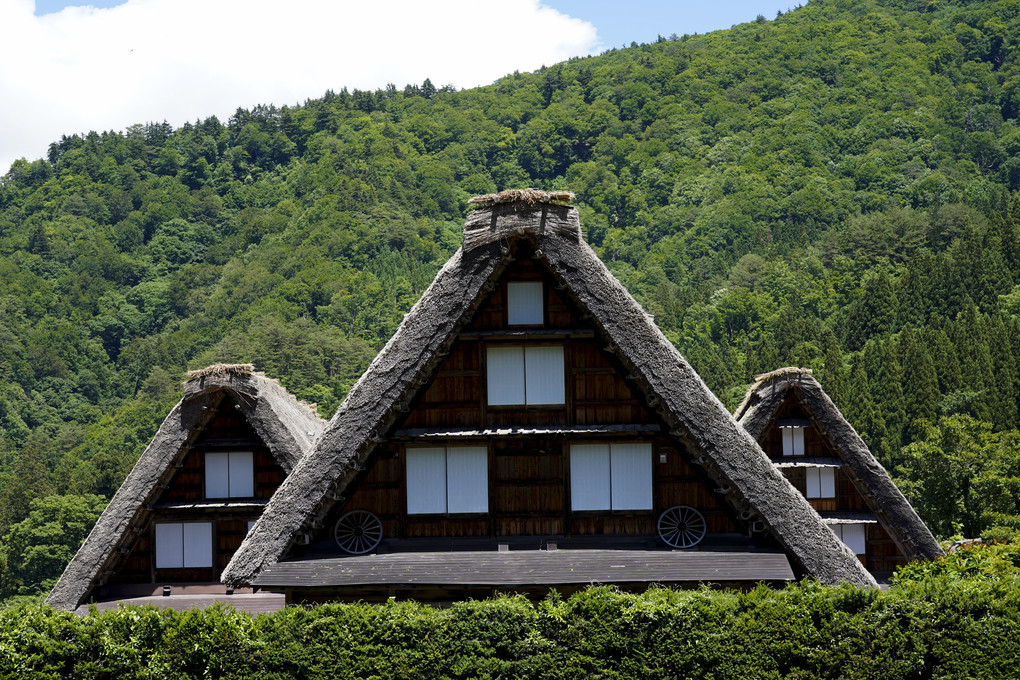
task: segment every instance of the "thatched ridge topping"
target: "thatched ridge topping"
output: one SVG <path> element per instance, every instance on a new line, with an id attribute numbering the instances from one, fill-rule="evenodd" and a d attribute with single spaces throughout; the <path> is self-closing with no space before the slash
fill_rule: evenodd
<path id="1" fill-rule="evenodd" d="M 199 371 L 192 371 L 184 385 L 184 396 L 167 417 L 113 498 L 47 598 L 47 603 L 54 607 L 75 610 L 129 553 L 141 531 L 153 518 L 153 508 L 166 483 L 172 479 L 176 468 L 225 398 L 231 399 L 285 472 L 289 473 L 309 450 L 326 425 L 307 405 L 299 401 L 276 382 L 254 371 L 252 365 L 227 365 L 219 364 Z"/>
<path id="2" fill-rule="evenodd" d="M 231 364 L 217 363 L 202 369 L 188 371 L 187 376 L 187 382 L 198 380 L 209 377 L 221 378 L 254 374 L 255 370 L 253 364 Z"/>
<path id="3" fill-rule="evenodd" d="M 575 197 L 574 193 L 567 191 L 555 191 L 549 192 L 532 188 L 511 189 L 500 192 L 474 196 L 468 202 L 473 209 L 483 209 L 497 204 L 514 203 L 522 204 L 528 207 L 533 207 L 541 203 L 547 203 L 557 205 L 568 205 L 572 203 Z"/>
<path id="4" fill-rule="evenodd" d="M 738 512 L 753 518 L 784 547 L 801 572 L 830 584 L 845 582 L 872 587 L 875 581 L 850 550 L 831 532 L 801 494 L 781 474 L 588 245 L 580 237 L 579 217 L 575 208 L 543 203 L 525 209 L 516 204 L 495 204 L 472 213 L 466 222 L 464 247 L 448 261 L 343 402 L 314 448 L 281 486 L 224 571 L 222 581 L 232 585 L 250 584 L 262 570 L 282 559 L 294 544 L 309 538 L 338 501 L 420 391 L 429 384 L 464 325 L 482 305 L 518 252 L 525 252 L 549 272 L 559 289 L 591 317 L 602 342 L 619 360 L 675 438 L 702 455 L 697 461 Z"/>
<path id="5" fill-rule="evenodd" d="M 814 425 L 828 439 L 843 465 L 843 470 L 850 476 L 881 524 L 910 559 L 933 559 L 943 552 L 929 530 L 854 429 L 846 420 L 808 369 L 784 368 L 757 377 L 735 414 L 741 425 L 757 440 L 764 434 L 791 391 Z"/>
<path id="6" fill-rule="evenodd" d="M 468 216 L 463 229 L 463 251 L 466 256 L 485 244 L 497 242 L 504 248 L 509 246 L 511 240 L 526 234 L 532 240 L 542 235 L 551 234 L 575 241 L 581 240 L 580 223 L 577 210 L 561 201 L 552 200 L 556 196 L 574 196 L 568 192 L 557 192 L 553 194 L 532 189 L 522 189 L 475 197 L 472 201 L 479 199 L 477 208 Z"/>
<path id="7" fill-rule="evenodd" d="M 782 368 L 755 376 L 755 381 L 760 384 L 773 380 L 789 376 L 800 375 L 805 375 L 809 376 L 813 373 L 812 369 L 808 368 L 795 367 L 791 366 Z"/>

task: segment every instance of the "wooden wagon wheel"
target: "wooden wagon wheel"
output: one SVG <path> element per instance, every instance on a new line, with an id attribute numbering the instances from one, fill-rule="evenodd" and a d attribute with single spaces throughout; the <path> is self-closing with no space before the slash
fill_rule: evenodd
<path id="1" fill-rule="evenodd" d="M 665 510 L 660 516 L 657 524 L 659 537 L 667 544 L 675 548 L 689 548 L 698 544 L 706 536 L 707 528 L 705 519 L 701 513 L 693 507 L 682 505 L 678 505 Z"/>
<path id="2" fill-rule="evenodd" d="M 353 510 L 341 516 L 337 522 L 334 532 L 335 539 L 341 550 L 349 554 L 364 554 L 376 548 L 380 543 L 383 533 L 381 522 L 375 514 L 366 510 Z"/>

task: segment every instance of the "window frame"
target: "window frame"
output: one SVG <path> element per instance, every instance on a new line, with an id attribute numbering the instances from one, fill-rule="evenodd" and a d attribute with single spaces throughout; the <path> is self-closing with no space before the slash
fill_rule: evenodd
<path id="1" fill-rule="evenodd" d="M 564 343 L 526 344 L 512 344 L 490 343 L 485 345 L 485 392 L 486 406 L 496 408 L 539 408 L 557 409 L 567 406 L 566 347 Z M 508 401 L 509 397 L 505 397 L 497 393 L 497 401 L 493 399 L 493 387 L 498 384 L 503 385 L 500 381 L 500 376 L 495 374 L 495 370 L 509 370 L 506 366 L 506 359 L 494 360 L 493 352 L 503 352 L 520 349 L 520 365 L 512 367 L 515 372 L 513 386 L 517 386 L 519 377 L 520 390 L 523 394 L 522 401 Z M 534 387 L 536 383 L 549 376 L 550 372 L 545 370 L 547 358 L 540 363 L 539 350 L 559 350 L 554 362 L 561 380 L 553 387 L 557 401 L 540 401 L 532 403 L 528 400 L 529 384 Z M 532 354 L 532 366 L 537 366 L 529 376 L 529 353 Z M 497 369 L 501 362 L 503 366 Z"/>
<path id="2" fill-rule="evenodd" d="M 805 433 L 806 427 L 802 426 L 789 426 L 780 428 L 782 435 L 782 455 L 785 457 L 801 457 L 805 456 Z"/>
<path id="3" fill-rule="evenodd" d="M 854 550 L 854 554 L 858 556 L 866 556 L 867 552 L 867 532 L 868 522 L 854 522 L 850 523 L 841 523 L 828 525 L 832 529 L 838 539 L 840 540 L 852 550 Z M 844 530 L 848 527 L 860 528 L 863 534 L 863 542 L 864 550 L 858 553 L 854 546 L 849 543 L 844 536 Z"/>
<path id="4" fill-rule="evenodd" d="M 516 280 L 505 282 L 506 324 L 509 327 L 541 327 L 546 325 L 546 315 L 545 282 L 540 280 Z M 537 314 L 538 320 L 534 321 L 534 309 L 528 309 L 526 305 L 515 305 L 513 299 L 523 303 L 529 299 L 527 294 L 517 295 L 528 289 L 534 290 L 534 286 L 539 288 L 538 301 L 539 308 Z M 527 315 L 527 320 L 514 320 L 516 312 Z"/>
<path id="5" fill-rule="evenodd" d="M 591 442 L 576 442 L 568 444 L 568 469 L 570 477 L 569 490 L 569 512 L 574 513 L 592 513 L 605 512 L 638 513 L 653 512 L 655 505 L 655 485 L 653 460 L 655 451 L 654 443 L 650 441 L 595 441 Z M 613 460 L 613 446 L 628 447 L 643 447 L 641 453 L 644 459 L 640 473 L 643 478 L 647 476 L 647 486 L 640 491 L 642 502 L 647 501 L 647 506 L 627 507 L 618 506 L 615 500 L 616 493 L 624 488 L 613 485 L 614 470 L 618 469 Z M 575 447 L 606 447 L 606 468 L 602 473 L 579 475 L 579 470 L 575 469 Z M 575 492 L 582 482 L 578 480 L 583 479 L 586 485 L 593 484 L 593 479 L 601 486 L 605 486 L 608 492 L 608 506 L 587 507 L 577 508 L 574 500 L 579 496 Z M 596 479 L 599 474 L 609 474 L 604 483 L 600 479 Z"/>
<path id="6" fill-rule="evenodd" d="M 204 455 L 203 476 L 203 498 L 208 499 L 247 499 L 256 497 L 255 451 L 247 449 L 239 449 L 223 451 L 206 451 Z M 245 454 L 250 460 L 250 464 L 247 469 L 250 474 L 250 494 L 233 493 L 234 478 L 231 473 L 232 459 Z M 211 469 L 210 460 L 213 456 L 217 457 L 226 456 L 226 482 L 227 495 L 210 495 L 210 473 Z"/>
<path id="7" fill-rule="evenodd" d="M 837 495 L 836 472 L 836 468 L 832 466 L 816 465 L 806 466 L 805 473 L 805 498 L 812 500 L 826 500 L 835 499 Z M 817 486 L 813 489 L 811 477 L 814 472 L 817 476 Z M 831 482 L 831 494 L 827 495 L 825 493 L 829 488 L 825 481 Z M 831 478 L 826 481 L 826 476 Z M 823 472 L 828 473 L 823 476 Z"/>
<path id="8" fill-rule="evenodd" d="M 490 462 L 489 447 L 485 444 L 476 446 L 464 445 L 448 446 L 444 445 L 422 446 L 404 446 L 404 512 L 407 517 L 489 515 L 491 508 L 490 487 Z M 443 510 L 412 510 L 412 495 L 419 492 L 412 492 L 410 459 L 417 453 L 435 453 L 442 449 L 443 471 Z M 474 494 L 464 494 L 463 480 L 452 486 L 450 472 L 451 466 L 450 455 L 451 449 L 456 455 L 471 452 L 479 458 L 473 464 L 482 468 L 481 476 L 483 483 L 480 488 L 474 488 Z M 465 510 L 457 509 L 451 510 L 451 496 L 460 503 L 467 496 L 477 503 L 476 507 L 484 506 L 484 510 L 471 509 Z M 428 491 L 424 491 L 424 500 L 437 500 L 428 496 Z M 415 508 L 422 506 L 416 497 Z M 475 472 L 477 477 L 478 470 L 476 466 Z M 433 470 L 433 477 L 437 471 Z"/>
<path id="9" fill-rule="evenodd" d="M 154 522 L 153 535 L 153 564 L 155 569 L 206 569 L 213 568 L 215 564 L 215 539 L 213 522 Z M 166 553 L 161 551 L 160 527 L 165 529 L 180 528 L 180 560 L 168 565 L 166 560 L 161 561 L 160 557 L 169 557 Z M 202 553 L 202 564 L 189 562 L 188 555 L 188 544 L 187 527 L 194 529 L 203 529 L 201 539 L 208 538 L 206 545 L 208 559 L 204 560 L 206 553 Z M 164 549 L 170 549 L 169 545 Z M 203 563 L 208 560 L 208 564 Z"/>

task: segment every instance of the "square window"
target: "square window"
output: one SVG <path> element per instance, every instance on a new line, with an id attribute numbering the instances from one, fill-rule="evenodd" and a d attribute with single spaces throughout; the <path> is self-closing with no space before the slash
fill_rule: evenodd
<path id="1" fill-rule="evenodd" d="M 205 468 L 206 498 L 249 498 L 254 496 L 253 452 L 249 451 L 232 451 L 226 452 L 205 453 Z"/>
<path id="2" fill-rule="evenodd" d="M 570 447 L 571 510 L 652 510 L 652 464 L 650 443 L 575 444 Z"/>
<path id="3" fill-rule="evenodd" d="M 492 405 L 557 405 L 565 403 L 564 355 L 562 346 L 488 346 L 486 354 L 486 368 L 488 403 Z"/>
<path id="4" fill-rule="evenodd" d="M 831 467 L 809 467 L 806 471 L 806 491 L 805 496 L 810 499 L 835 498 L 835 468 Z"/>
<path id="5" fill-rule="evenodd" d="M 855 524 L 835 524 L 830 527 L 843 542 L 857 555 L 866 555 L 866 525 L 862 523 Z"/>
<path id="6" fill-rule="evenodd" d="M 156 568 L 207 568 L 213 566 L 212 551 L 212 523 L 193 523 L 156 523 L 155 528 L 156 550 Z"/>
<path id="7" fill-rule="evenodd" d="M 478 513 L 488 512 L 488 453 L 486 447 L 416 447 L 406 449 L 407 514 Z"/>
<path id="8" fill-rule="evenodd" d="M 783 427 L 781 430 L 783 434 L 783 456 L 801 456 L 805 455 L 804 448 L 804 427 Z"/>
<path id="9" fill-rule="evenodd" d="M 542 282 L 508 282 L 507 287 L 507 311 L 508 325 L 542 325 L 544 321 L 544 305 L 543 301 L 544 287 Z"/>

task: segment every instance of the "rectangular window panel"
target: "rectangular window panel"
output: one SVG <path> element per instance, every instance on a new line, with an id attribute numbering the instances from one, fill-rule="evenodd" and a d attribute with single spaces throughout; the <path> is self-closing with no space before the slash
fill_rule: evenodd
<path id="1" fill-rule="evenodd" d="M 192 568 L 213 567 L 212 537 L 212 523 L 183 523 L 183 566 Z"/>
<path id="2" fill-rule="evenodd" d="M 526 403 L 530 405 L 546 405 L 565 404 L 564 354 L 562 346 L 538 346 L 525 348 L 526 384 Z"/>
<path id="3" fill-rule="evenodd" d="M 248 498 L 254 496 L 254 478 L 253 451 L 234 451 L 229 453 L 229 497 Z"/>
<path id="4" fill-rule="evenodd" d="M 406 456 L 407 514 L 446 513 L 447 486 L 446 481 L 446 456 L 444 447 L 434 448 L 407 448 Z"/>
<path id="5" fill-rule="evenodd" d="M 835 468 L 829 467 L 818 469 L 819 475 L 820 498 L 835 498 Z"/>
<path id="6" fill-rule="evenodd" d="M 156 523 L 155 528 L 156 558 L 156 569 L 179 568 L 184 567 L 183 556 L 183 538 L 182 523 Z"/>
<path id="7" fill-rule="evenodd" d="M 543 282 L 509 282 L 507 286 L 507 299 L 508 325 L 542 325 L 544 321 L 543 286 Z"/>
<path id="8" fill-rule="evenodd" d="M 806 497 L 810 499 L 819 498 L 821 497 L 821 491 L 819 473 L 819 469 L 812 467 L 806 469 Z"/>
<path id="9" fill-rule="evenodd" d="M 489 346 L 487 350 L 486 362 L 487 368 L 487 379 L 488 401 L 489 405 L 512 405 L 525 404 L 524 353 L 524 347 L 499 347 Z"/>
<path id="10" fill-rule="evenodd" d="M 862 555 L 866 554 L 866 524 L 843 524 L 837 526 L 842 530 L 839 534 L 844 543 L 857 555 Z"/>
<path id="11" fill-rule="evenodd" d="M 613 443 L 611 447 L 611 504 L 613 510 L 647 510 L 652 508 L 652 474 L 651 443 Z"/>
<path id="12" fill-rule="evenodd" d="M 230 496 L 229 461 L 229 453 L 205 453 L 205 479 L 206 487 L 205 492 L 206 498 L 226 498 Z"/>
<path id="13" fill-rule="evenodd" d="M 783 456 L 804 456 L 804 427 L 785 427 L 781 429 L 783 436 Z"/>
<path id="14" fill-rule="evenodd" d="M 806 469 L 806 497 L 810 499 L 821 498 L 835 498 L 835 469 L 831 467 L 810 467 Z"/>
<path id="15" fill-rule="evenodd" d="M 608 444 L 599 444 L 595 445 L 574 445 L 570 446 L 571 506 L 572 510 L 606 510 L 611 508 L 611 489 L 610 448 Z"/>
<path id="16" fill-rule="evenodd" d="M 446 451 L 447 489 L 447 512 L 452 513 L 481 513 L 488 512 L 488 484 L 487 463 L 488 455 L 486 447 L 450 447 Z"/>

